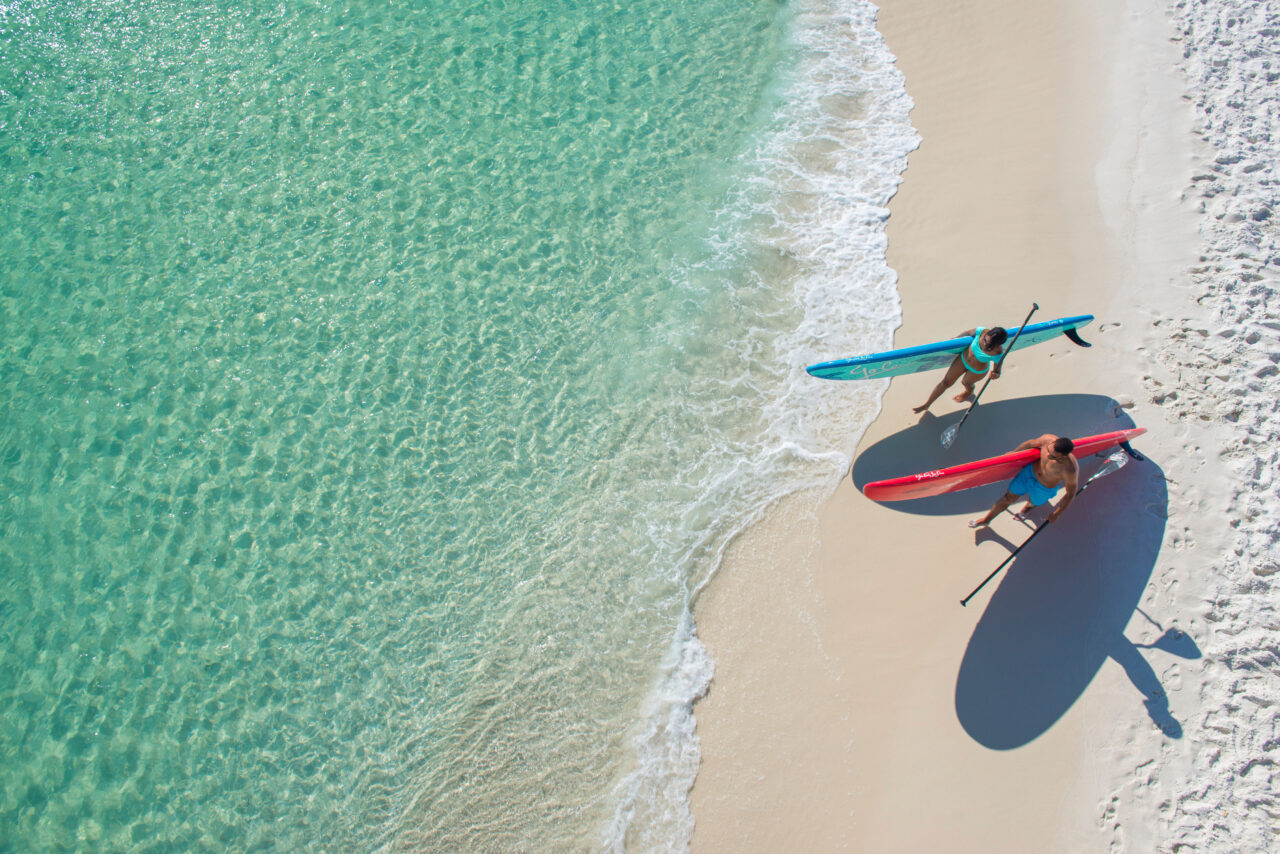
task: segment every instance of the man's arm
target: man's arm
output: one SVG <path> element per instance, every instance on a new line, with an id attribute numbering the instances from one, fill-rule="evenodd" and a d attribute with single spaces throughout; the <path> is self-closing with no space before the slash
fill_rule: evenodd
<path id="1" fill-rule="evenodd" d="M 1075 466 L 1065 479 L 1065 491 L 1063 497 L 1056 507 L 1049 515 L 1046 521 L 1051 524 L 1062 514 L 1072 501 L 1078 491 L 1078 466 Z"/>
<path id="2" fill-rule="evenodd" d="M 1037 448 L 1043 448 L 1053 443 L 1058 437 L 1053 434 L 1045 434 L 1037 438 L 1025 441 L 1016 447 L 1013 452 L 1015 452 Z"/>

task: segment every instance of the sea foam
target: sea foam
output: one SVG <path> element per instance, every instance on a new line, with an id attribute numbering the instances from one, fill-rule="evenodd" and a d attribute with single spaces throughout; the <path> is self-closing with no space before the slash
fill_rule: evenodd
<path id="1" fill-rule="evenodd" d="M 817 382 L 804 373 L 805 364 L 888 347 L 901 316 L 895 274 L 885 262 L 887 204 L 899 185 L 907 155 L 920 142 L 907 117 L 912 106 L 901 75 L 875 26 L 876 8 L 864 0 L 808 0 L 789 9 L 789 56 L 778 82 L 767 129 L 740 159 L 741 177 L 714 218 L 707 242 L 713 250 L 681 274 L 690 282 L 725 277 L 793 295 L 793 321 L 780 336 L 776 317 L 762 318 L 759 328 L 742 330 L 743 376 L 725 382 L 752 389 L 751 399 L 764 400 L 763 433 L 746 442 L 752 453 L 700 482 L 710 529 L 720 531 L 690 582 L 687 612 L 721 563 L 728 542 L 782 496 L 807 488 L 833 489 L 847 468 L 857 440 L 877 414 L 887 382 L 849 384 Z M 682 620 L 634 738 L 635 766 L 616 787 L 617 806 L 603 841 L 610 850 L 669 850 L 687 847 L 694 827 L 688 798 L 700 760 L 692 706 L 709 688 L 713 667 L 691 619 Z M 749 300 L 750 286 L 733 289 L 732 301 Z M 735 390 L 725 398 L 729 406 L 743 399 Z"/>

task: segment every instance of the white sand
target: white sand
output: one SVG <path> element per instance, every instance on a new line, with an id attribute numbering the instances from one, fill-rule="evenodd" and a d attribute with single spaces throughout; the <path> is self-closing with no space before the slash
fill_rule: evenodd
<path id="1" fill-rule="evenodd" d="M 693 792 L 695 850 L 1036 851 L 1268 850 L 1277 825 L 1273 771 L 1277 743 L 1276 534 L 1280 503 L 1273 484 L 1280 435 L 1274 206 L 1275 37 L 1261 34 L 1274 4 L 1219 0 L 1212 8 L 1239 7 L 1234 25 L 1193 3 L 1179 11 L 1180 42 L 1159 0 L 1048 2 L 1044 0 L 885 0 L 879 24 L 918 105 L 911 118 L 924 140 L 891 207 L 888 261 L 899 272 L 904 315 L 899 344 L 939 339 L 976 324 L 1016 323 L 1035 299 L 1042 319 L 1092 311 L 1089 351 L 1062 341 L 1020 352 L 974 414 L 949 457 L 936 436 L 961 408 L 944 397 L 921 425 L 909 413 L 936 380 L 932 375 L 895 379 L 880 417 L 859 444 L 855 473 L 902 474 L 987 455 L 1047 430 L 1077 436 L 1136 423 L 1151 430 L 1137 445 L 1151 457 L 1099 482 L 965 609 L 957 602 L 1030 532 L 1007 515 L 976 540 L 963 524 L 994 497 L 976 491 L 924 511 L 867 502 L 846 478 L 833 497 L 797 496 L 742 538 L 697 609 L 698 629 L 716 660 L 715 682 L 696 710 L 704 763 Z M 1180 46 L 1199 102 L 1186 100 Z M 1189 133 L 1198 108 L 1209 148 Z"/>
<path id="2" fill-rule="evenodd" d="M 1274 766 L 1280 755 L 1280 620 L 1274 575 L 1280 568 L 1280 495 L 1275 484 L 1280 436 L 1280 297 L 1280 241 L 1272 214 L 1277 206 L 1276 164 L 1280 154 L 1280 50 L 1280 5 L 1250 0 L 1216 0 L 1210 4 L 1175 3 L 1174 15 L 1200 135 L 1209 145 L 1200 147 L 1185 197 L 1198 214 L 1202 256 L 1174 286 L 1148 302 L 1141 400 L 1162 408 L 1167 429 L 1184 433 L 1183 458 L 1165 463 L 1174 496 L 1165 544 L 1143 607 L 1151 614 L 1185 614 L 1189 634 L 1203 656 L 1190 670 L 1166 654 L 1148 653 L 1166 690 L 1181 701 L 1184 739 L 1160 738 L 1131 719 L 1094 717 L 1095 744 L 1107 754 L 1101 787 L 1111 791 L 1101 822 L 1115 850 L 1277 851 L 1280 822 Z M 1140 200 L 1131 221 L 1141 222 L 1145 213 Z M 1149 626 L 1144 634 L 1151 641 L 1161 633 Z"/>

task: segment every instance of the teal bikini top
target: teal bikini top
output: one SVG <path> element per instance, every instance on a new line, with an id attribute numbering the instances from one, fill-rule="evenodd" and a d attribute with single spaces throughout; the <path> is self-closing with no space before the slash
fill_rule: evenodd
<path id="1" fill-rule="evenodd" d="M 998 353 L 994 355 L 989 354 L 983 350 L 980 345 L 980 341 L 985 329 L 984 327 L 978 327 L 971 343 L 968 349 L 969 354 L 980 363 L 985 364 L 994 363 L 1000 359 L 1002 353 Z"/>

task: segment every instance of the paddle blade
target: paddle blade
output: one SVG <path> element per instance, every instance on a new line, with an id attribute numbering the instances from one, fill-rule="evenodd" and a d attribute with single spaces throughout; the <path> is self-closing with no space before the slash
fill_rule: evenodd
<path id="1" fill-rule="evenodd" d="M 1128 462 L 1129 456 L 1123 451 L 1118 451 L 1111 454 L 1106 461 L 1089 479 L 1086 483 L 1090 483 L 1098 478 L 1103 477 L 1116 471 L 1123 467 Z"/>
<path id="2" fill-rule="evenodd" d="M 957 423 L 946 428 L 941 435 L 940 440 L 944 449 L 949 449 L 954 442 L 960 425 Z"/>

